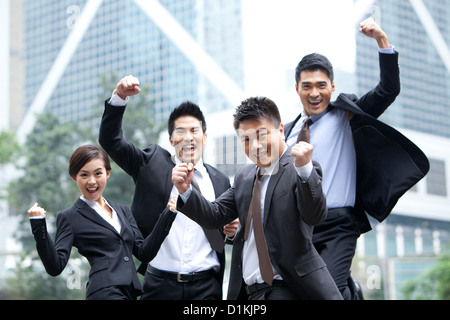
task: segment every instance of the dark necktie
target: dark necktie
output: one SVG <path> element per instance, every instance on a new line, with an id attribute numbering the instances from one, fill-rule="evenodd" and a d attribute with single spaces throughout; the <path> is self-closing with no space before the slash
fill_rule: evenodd
<path id="1" fill-rule="evenodd" d="M 212 249 L 220 253 L 222 253 L 224 248 L 224 242 L 221 234 L 218 229 L 210 230 L 203 229 L 206 236 L 210 244 Z M 191 183 L 194 188 L 196 188 L 201 194 L 201 191 L 194 177 Z"/>
<path id="2" fill-rule="evenodd" d="M 263 227 L 261 209 L 261 179 L 260 168 L 258 168 L 253 190 L 253 195 L 251 200 L 248 214 L 246 224 L 244 235 L 245 242 L 248 238 L 251 221 L 253 218 L 253 228 L 256 246 L 258 255 L 260 271 L 263 279 L 267 284 L 272 285 L 273 278 L 274 276 L 267 245 L 264 234 Z"/>
<path id="3" fill-rule="evenodd" d="M 303 141 L 309 143 L 310 143 L 310 126 L 312 123 L 312 122 L 311 118 L 308 117 L 304 122 L 304 123 L 298 135 L 297 139 L 297 143 L 301 142 L 299 141 Z"/>

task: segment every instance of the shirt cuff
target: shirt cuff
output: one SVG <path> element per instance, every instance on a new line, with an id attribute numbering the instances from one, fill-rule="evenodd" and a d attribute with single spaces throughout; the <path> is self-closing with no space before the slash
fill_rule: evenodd
<path id="1" fill-rule="evenodd" d="M 179 194 L 180 197 L 183 202 L 186 203 L 190 196 L 192 192 L 192 187 L 190 187 L 185 193 L 181 194 Z"/>
<path id="2" fill-rule="evenodd" d="M 395 47 L 391 45 L 390 48 L 378 48 L 379 52 L 385 54 L 394 54 L 395 52 Z"/>
<path id="3" fill-rule="evenodd" d="M 44 219 L 46 217 L 36 216 L 32 216 L 34 217 L 29 217 L 30 220 Z"/>
<path id="4" fill-rule="evenodd" d="M 302 167 L 296 167 L 294 164 L 294 167 L 297 172 L 297 173 L 303 182 L 307 182 L 311 174 L 313 169 L 313 165 L 311 161 L 309 163 Z"/>
<path id="5" fill-rule="evenodd" d="M 114 92 L 113 93 L 109 101 L 109 103 L 111 106 L 115 106 L 120 107 L 126 106 L 129 100 L 129 96 L 127 96 L 125 100 L 121 98 Z"/>

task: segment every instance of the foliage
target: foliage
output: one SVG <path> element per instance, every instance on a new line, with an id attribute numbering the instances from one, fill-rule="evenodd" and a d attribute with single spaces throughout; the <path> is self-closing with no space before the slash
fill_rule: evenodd
<path id="1" fill-rule="evenodd" d="M 12 144 L 12 149 L 17 150 L 17 156 L 20 160 L 16 165 L 19 172 L 8 188 L 9 213 L 20 217 L 20 224 L 14 236 L 21 242 L 24 251 L 12 273 L 6 280 L 7 287 L 4 295 L 10 299 L 77 299 L 84 298 L 84 282 L 80 290 L 69 290 L 66 281 L 67 275 L 65 270 L 62 275 L 55 278 L 51 277 L 45 272 L 36 252 L 34 239 L 30 231 L 30 225 L 27 210 L 37 201 L 47 212 L 47 225 L 51 236 L 54 240 L 54 232 L 56 213 L 71 205 L 81 194 L 68 173 L 68 165 L 71 154 L 79 145 L 98 142 L 98 125 L 83 126 L 73 122 L 61 123 L 57 116 L 48 111 L 38 116 L 36 124 L 26 141 L 26 147 L 21 150 Z M 124 118 L 123 127 L 124 135 L 142 149 L 147 142 L 157 142 L 162 127 L 154 122 L 154 103 L 148 101 L 149 86 L 144 86 L 141 90 L 141 94 L 131 99 Z M 130 205 L 134 189 L 134 184 L 131 178 L 113 162 L 112 171 L 104 196 L 112 201 Z M 110 96 L 118 80 L 116 74 L 110 76 L 102 75 L 101 82 L 103 92 L 88 119 L 82 123 L 94 123 L 93 118 L 101 119 L 105 98 Z M 88 265 L 76 251 L 72 250 L 72 255 L 68 263 L 82 261 L 80 269 L 85 271 L 83 280 L 87 279 Z M 14 142 L 11 136 L 0 135 L 3 150 L 3 141 Z M 5 149 L 7 154 L 14 154 Z"/>
<path id="2" fill-rule="evenodd" d="M 7 131 L 0 132 L 0 165 L 5 164 L 6 164 L 12 161 L 16 155 L 19 148 L 19 147 L 18 143 L 14 134 L 8 131 Z"/>
<path id="3" fill-rule="evenodd" d="M 450 251 L 439 254 L 437 264 L 429 270 L 418 277 L 418 278 L 406 281 L 402 286 L 401 290 L 407 300 L 450 300 Z"/>
<path id="4" fill-rule="evenodd" d="M 22 241 L 25 250 L 29 250 L 34 247 L 34 241 L 30 232 L 27 211 L 35 202 L 47 210 L 48 222 L 51 226 L 57 210 L 61 210 L 72 204 L 79 195 L 78 189 L 68 174 L 68 165 L 69 159 L 75 147 L 85 139 L 78 125 L 71 123 L 60 124 L 58 118 L 50 112 L 45 112 L 38 117 L 35 127 L 27 138 L 26 145 L 21 154 L 22 158 L 17 165 L 20 176 L 9 185 L 9 198 L 10 214 L 20 216 L 21 222 L 16 237 Z"/>
<path id="5" fill-rule="evenodd" d="M 67 273 L 57 277 L 52 277 L 46 273 L 35 251 L 31 253 L 23 252 L 20 256 L 15 266 L 13 276 L 6 279 L 6 289 L 4 293 L 6 299 L 13 300 L 49 300 L 53 299 L 66 300 L 80 300 L 85 298 L 85 287 L 82 279 L 87 277 L 80 277 L 80 286 L 71 291 L 68 287 L 68 279 Z M 72 260 L 77 258 L 70 257 Z"/>

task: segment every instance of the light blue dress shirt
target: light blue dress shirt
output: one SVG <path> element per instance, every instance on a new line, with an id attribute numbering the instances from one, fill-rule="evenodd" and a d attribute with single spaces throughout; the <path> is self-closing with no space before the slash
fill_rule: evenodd
<path id="1" fill-rule="evenodd" d="M 334 109 L 330 111 L 328 110 L 318 116 L 311 116 L 313 123 L 310 127 L 311 137 L 311 143 L 314 149 L 312 159 L 318 161 L 322 168 L 323 172 L 322 188 L 327 199 L 327 208 L 354 207 L 356 195 L 356 155 L 350 123 L 344 110 L 338 109 Z M 296 142 L 298 134 L 307 116 L 303 114 L 292 130 L 287 140 L 288 147 L 293 146 Z M 392 45 L 390 49 L 385 49 L 379 48 L 379 52 L 383 54 L 392 54 L 396 52 Z"/>

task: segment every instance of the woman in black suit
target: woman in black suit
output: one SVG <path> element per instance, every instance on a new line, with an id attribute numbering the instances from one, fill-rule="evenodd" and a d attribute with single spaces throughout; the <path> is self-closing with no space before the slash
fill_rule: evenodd
<path id="1" fill-rule="evenodd" d="M 29 217 L 38 252 L 46 270 L 51 276 L 57 276 L 62 272 L 67 264 L 72 246 L 78 248 L 79 253 L 87 258 L 91 267 L 86 293 L 86 299 L 95 300 L 136 299 L 142 292 L 142 287 L 137 275 L 135 266 L 132 258 L 132 254 L 143 262 L 148 262 L 155 256 L 175 217 L 174 213 L 167 209 L 162 214 L 153 232 L 144 240 L 128 207 L 106 200 L 102 195 L 111 172 L 109 158 L 105 150 L 95 145 L 86 145 L 76 149 L 71 157 L 69 165 L 69 174 L 76 183 L 82 195 L 72 206 L 58 213 L 55 242 L 48 236 L 45 217 L 46 213 L 44 209 L 35 204 L 28 212 Z"/>

